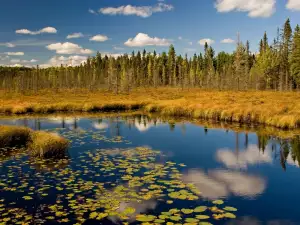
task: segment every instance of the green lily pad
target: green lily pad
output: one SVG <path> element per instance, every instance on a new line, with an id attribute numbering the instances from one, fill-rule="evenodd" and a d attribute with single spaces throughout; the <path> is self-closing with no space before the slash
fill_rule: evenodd
<path id="1" fill-rule="evenodd" d="M 207 207 L 205 206 L 199 206 L 195 208 L 194 211 L 194 212 L 199 213 L 203 212 L 207 210 Z"/>
<path id="2" fill-rule="evenodd" d="M 224 210 L 233 212 L 237 211 L 237 209 L 233 207 L 227 206 L 223 208 Z"/>
<path id="3" fill-rule="evenodd" d="M 212 204 L 219 205 L 224 204 L 224 201 L 222 200 L 216 200 L 212 202 L 214 203 Z"/>

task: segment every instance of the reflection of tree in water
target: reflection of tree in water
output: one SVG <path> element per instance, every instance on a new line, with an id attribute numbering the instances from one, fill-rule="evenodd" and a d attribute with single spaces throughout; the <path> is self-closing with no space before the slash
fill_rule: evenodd
<path id="1" fill-rule="evenodd" d="M 271 142 L 271 147 L 272 151 L 274 154 L 274 158 L 280 157 L 280 163 L 283 169 L 286 170 L 286 165 L 288 160 L 292 160 L 294 164 L 298 164 L 299 167 L 300 165 L 300 136 L 298 135 L 288 139 L 284 139 L 272 137 L 265 135 L 261 135 L 259 134 L 257 135 L 258 139 L 258 146 L 260 151 L 264 153 L 266 149 L 268 144 Z"/>
<path id="2" fill-rule="evenodd" d="M 170 121 L 169 124 L 170 131 L 174 131 L 176 126 L 175 123 L 176 122 Z"/>
<path id="3" fill-rule="evenodd" d="M 267 144 L 268 145 L 270 138 L 269 136 L 257 134 L 258 141 L 258 145 L 259 149 L 260 150 L 264 153 L 266 149 Z"/>
<path id="4" fill-rule="evenodd" d="M 290 144 L 291 148 L 291 155 L 293 160 L 298 162 L 299 167 L 300 165 L 300 136 L 297 136 L 292 139 Z"/>
<path id="5" fill-rule="evenodd" d="M 120 121 L 120 117 L 115 117 L 117 118 L 111 118 L 109 119 L 110 135 L 113 136 L 121 136 L 121 127 L 122 121 Z"/>

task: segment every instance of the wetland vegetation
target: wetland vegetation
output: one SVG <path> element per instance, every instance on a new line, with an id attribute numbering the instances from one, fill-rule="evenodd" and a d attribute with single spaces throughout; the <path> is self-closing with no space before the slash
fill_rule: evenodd
<path id="1" fill-rule="evenodd" d="M 31 155 L 42 157 L 57 157 L 60 155 L 64 155 L 67 148 L 69 144 L 67 140 L 54 133 L 49 133 L 42 131 L 34 131 L 26 127 L 12 126 L 4 126 L 0 125 L 0 148 L 24 147 L 27 148 Z"/>
<path id="2" fill-rule="evenodd" d="M 299 188 L 299 183 L 295 181 L 293 187 L 289 187 L 284 197 L 278 194 L 283 190 L 273 186 L 287 181 L 298 176 L 300 161 L 300 139 L 296 132 L 280 136 L 272 136 L 270 131 L 262 132 L 263 128 L 249 127 L 248 129 L 235 125 L 225 124 L 218 128 L 211 124 L 200 125 L 201 121 L 189 122 L 183 119 L 176 119 L 169 117 L 135 115 L 113 116 L 97 115 L 75 116 L 71 114 L 34 117 L 4 117 L 0 119 L 0 124 L 24 126 L 38 134 L 42 132 L 54 132 L 70 141 L 70 148 L 63 157 L 47 159 L 33 157 L 23 148 L 12 148 L 13 154 L 9 151 L 1 150 L 0 191 L 1 211 L 0 224 L 42 224 L 49 225 L 59 223 L 68 225 L 75 224 L 91 225 L 100 223 L 105 224 L 226 224 L 258 221 L 258 225 L 270 222 L 276 222 L 280 224 L 287 220 L 292 224 L 299 222 L 293 205 L 287 206 L 277 215 L 267 213 L 268 209 L 272 211 L 279 211 L 279 205 L 269 205 L 275 195 L 284 204 L 290 201 Z"/>

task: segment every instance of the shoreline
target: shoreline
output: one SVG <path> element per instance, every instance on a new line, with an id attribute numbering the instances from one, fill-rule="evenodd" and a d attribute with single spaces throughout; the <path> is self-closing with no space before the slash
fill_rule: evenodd
<path id="1" fill-rule="evenodd" d="M 115 95 L 104 91 L 99 91 L 95 93 L 91 93 L 84 91 L 79 92 L 69 91 L 58 93 L 41 93 L 38 95 L 26 95 L 4 96 L 0 102 L 0 114 L 5 115 L 20 115 L 37 113 L 38 114 L 50 114 L 64 112 L 80 113 L 119 112 L 134 112 L 139 111 L 145 114 L 150 113 L 155 113 L 163 116 L 184 117 L 188 119 L 201 119 L 222 122 L 233 122 L 241 124 L 256 124 L 272 126 L 277 128 L 286 129 L 295 129 L 300 128 L 300 93 L 296 92 L 263 92 L 249 91 L 245 92 L 223 91 L 204 91 L 200 89 L 181 90 L 173 88 L 163 88 L 159 89 L 140 89 L 128 94 Z"/>
<path id="2" fill-rule="evenodd" d="M 227 130 L 238 133 L 255 133 L 260 135 L 264 135 L 286 139 L 290 139 L 295 136 L 300 135 L 300 128 L 291 129 L 287 129 L 277 128 L 273 126 L 267 126 L 260 124 L 244 124 L 233 122 L 216 121 L 209 119 L 193 119 L 185 117 L 164 116 L 156 113 L 145 113 L 141 111 L 135 111 L 133 112 L 125 112 L 103 113 L 96 112 L 90 113 L 63 112 L 57 112 L 49 114 L 35 114 L 35 113 L 16 115 L 6 115 L 0 114 L 0 120 L 20 119 L 32 119 L 30 120 L 38 119 L 42 120 L 52 118 L 68 119 L 75 118 L 79 119 L 84 118 L 88 118 L 92 119 L 95 118 L 108 119 L 117 117 L 123 119 L 129 119 L 143 117 L 147 122 L 151 122 L 151 120 L 160 120 L 165 123 L 174 123 L 183 124 L 187 123 L 193 125 L 199 126 L 209 130 L 214 129 L 218 129 Z"/>

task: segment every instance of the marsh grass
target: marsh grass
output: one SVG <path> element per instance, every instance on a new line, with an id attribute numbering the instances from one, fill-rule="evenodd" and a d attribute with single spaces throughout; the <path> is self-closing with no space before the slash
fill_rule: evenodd
<path id="1" fill-rule="evenodd" d="M 28 147 L 32 155 L 35 156 L 48 158 L 49 157 L 56 157 L 63 156 L 65 152 L 66 149 L 68 148 L 69 142 L 65 139 L 56 134 L 52 133 L 49 133 L 42 131 L 31 132 L 31 137 L 29 143 L 28 142 Z"/>
<path id="2" fill-rule="evenodd" d="M 141 110 L 146 113 L 152 113 L 156 112 L 162 115 L 175 116 L 180 116 L 198 119 L 207 119 L 217 121 L 262 124 L 269 125 L 281 128 L 300 128 L 300 92 L 248 91 L 212 91 L 197 89 L 182 90 L 177 88 L 140 88 L 134 90 L 129 94 L 122 94 L 116 95 L 106 91 L 99 91 L 91 92 L 82 89 L 74 90 L 63 90 L 54 93 L 52 90 L 43 90 L 36 94 L 9 94 L 0 91 L 0 113 L 5 114 L 49 113 L 60 112 L 121 112 Z"/>
<path id="3" fill-rule="evenodd" d="M 0 148 L 12 147 L 19 146 L 25 146 L 29 140 L 30 139 L 30 135 L 32 131 L 29 129 L 24 127 L 6 126 L 0 126 Z"/>
<path id="4" fill-rule="evenodd" d="M 65 139 L 56 134 L 52 133 L 48 133 L 43 131 L 34 131 L 28 128 L 23 127 L 9 126 L 0 126 L 0 148 L 8 148 L 18 146 L 18 147 L 25 146 L 32 155 L 38 157 L 44 157 L 46 158 L 51 157 L 55 157 L 64 156 L 65 152 L 69 145 L 69 142 Z"/>

